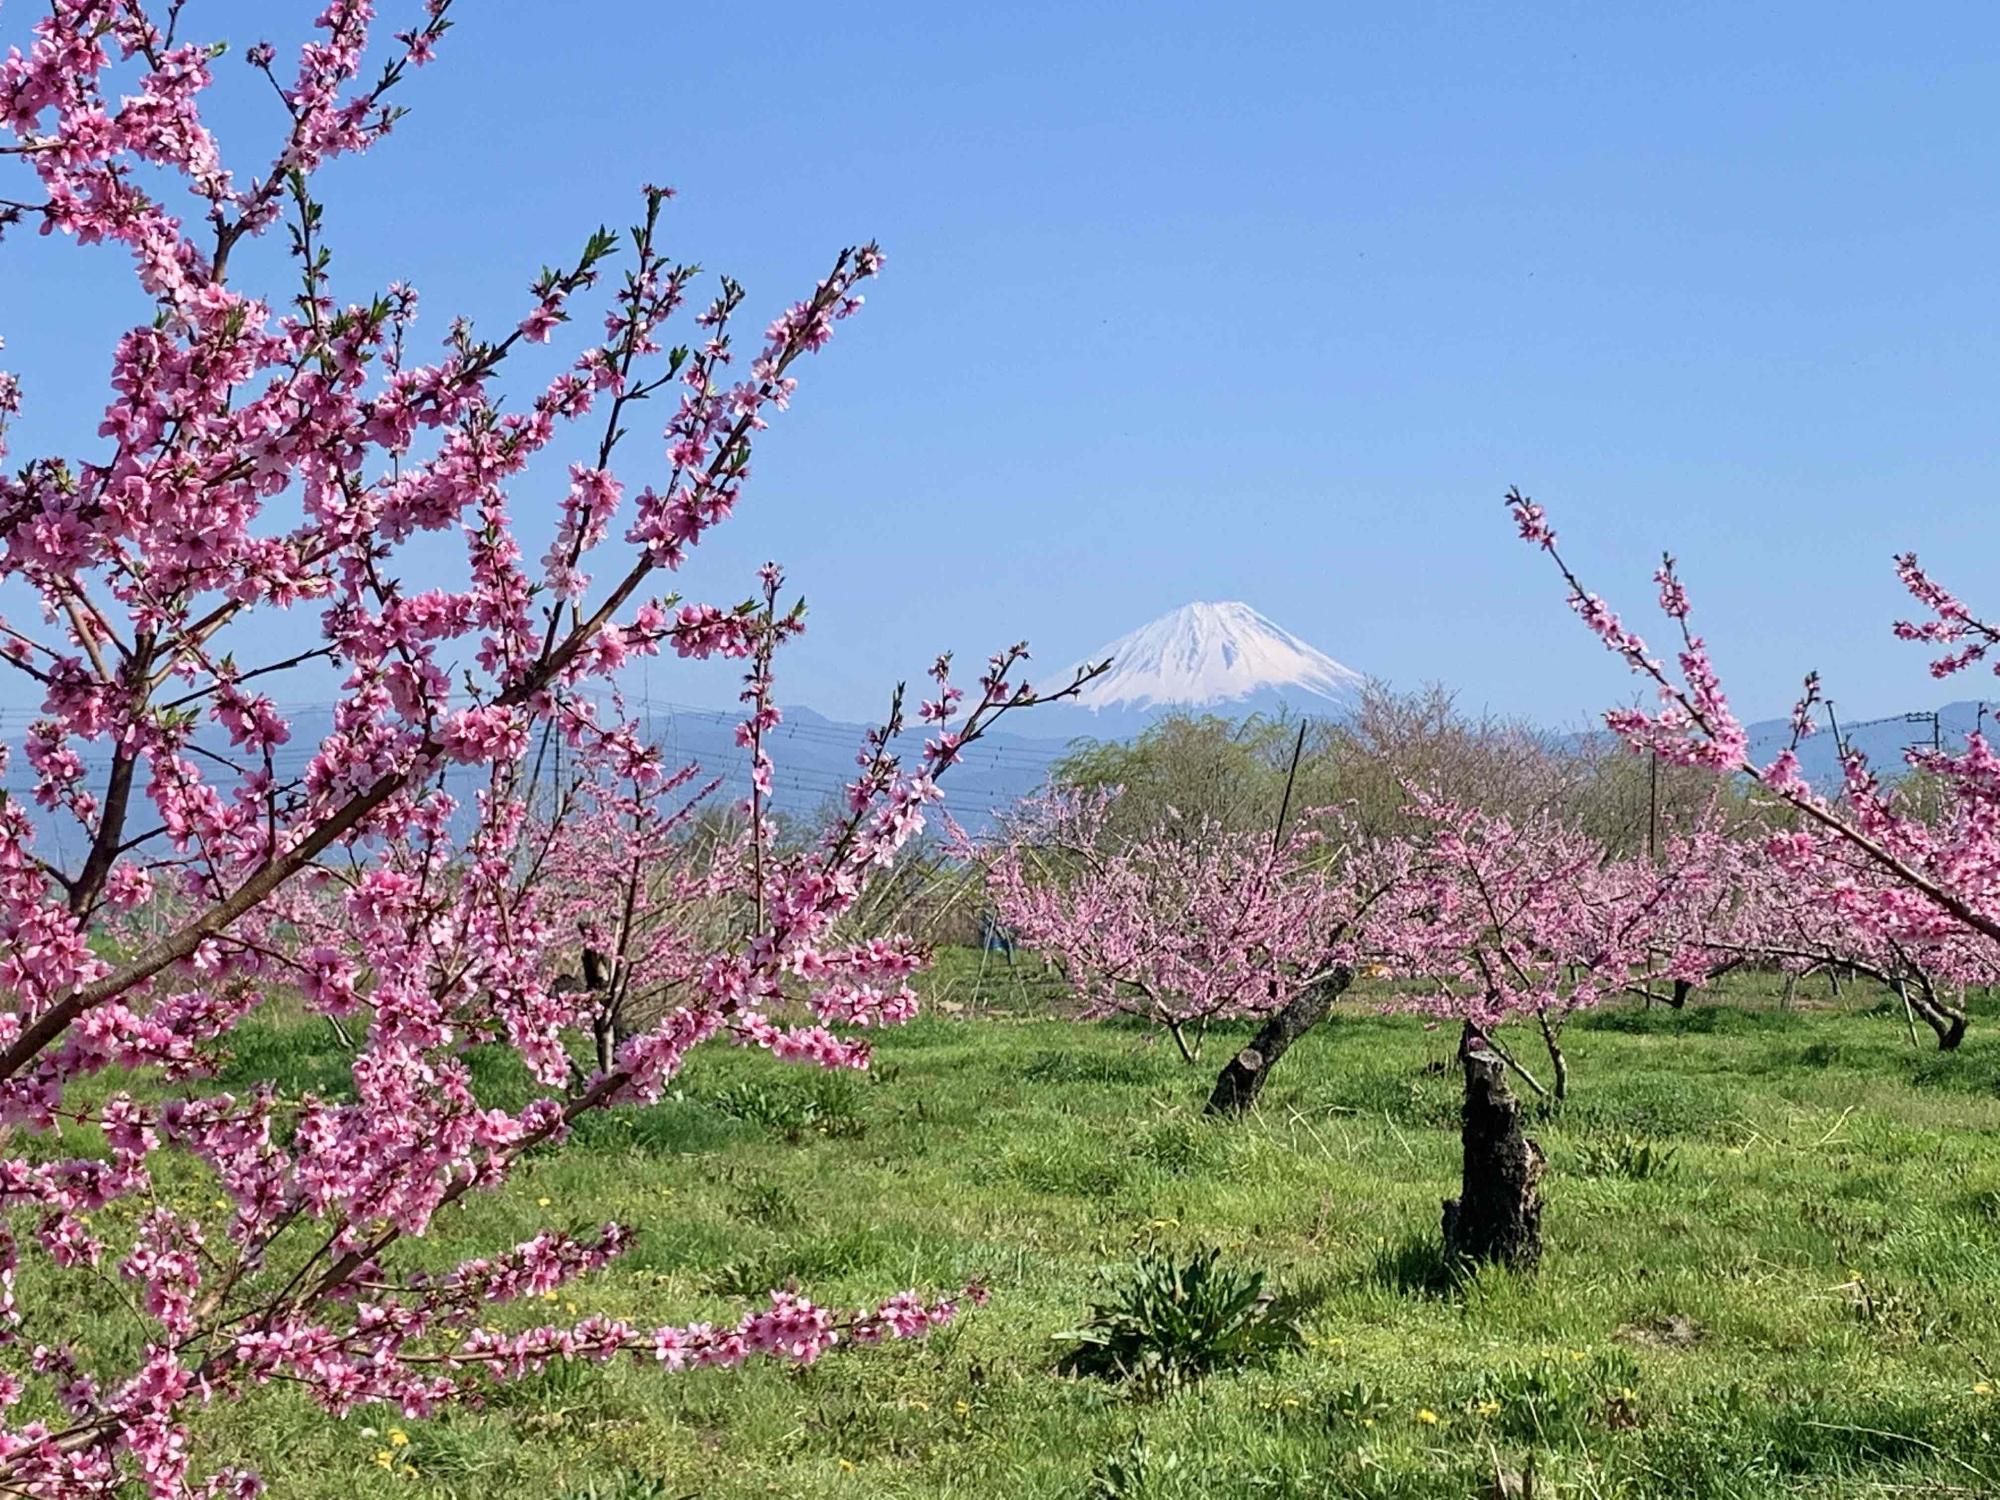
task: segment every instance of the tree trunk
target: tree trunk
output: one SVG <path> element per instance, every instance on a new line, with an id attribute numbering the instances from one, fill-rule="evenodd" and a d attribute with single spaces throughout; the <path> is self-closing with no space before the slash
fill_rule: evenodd
<path id="1" fill-rule="evenodd" d="M 596 1063 L 600 1073 L 608 1074 L 613 1066 L 620 1037 L 617 1016 L 619 1000 L 600 998 L 599 1007 L 591 1022 Z M 614 974 L 613 968 L 606 956 L 587 944 L 582 948 L 581 961 L 584 989 L 603 998 L 610 988 Z"/>
<path id="2" fill-rule="evenodd" d="M 1520 1103 L 1506 1088 L 1503 1061 L 1492 1052 L 1478 1047 L 1464 1055 L 1466 1091 L 1463 1118 L 1463 1177 L 1460 1197 L 1444 1202 L 1442 1228 L 1446 1257 L 1453 1262 L 1496 1263 L 1520 1270 L 1533 1269 L 1541 1255 L 1539 1183 L 1546 1163 L 1539 1146 L 1522 1132 Z"/>
<path id="3" fill-rule="evenodd" d="M 609 1074 L 614 1066 L 619 1039 L 615 1016 L 610 1010 L 603 1010 L 592 1018 L 592 1026 L 595 1056 L 598 1070 L 601 1074 Z"/>
<path id="4" fill-rule="evenodd" d="M 1559 1103 L 1567 1100 L 1568 1067 L 1566 1058 L 1560 1046 L 1556 1029 L 1552 1027 L 1545 1013 L 1537 1017 L 1547 1053 L 1551 1061 L 1553 1084 L 1553 1097 Z"/>
<path id="5" fill-rule="evenodd" d="M 1955 1050 L 1961 1042 L 1967 1026 L 1967 1018 L 1964 1012 L 1947 1004 L 1938 997 L 1934 987 L 1925 979 L 1914 990 L 1906 979 L 1892 981 L 1892 988 L 1904 1002 L 1907 1012 L 1912 1012 L 1929 1026 L 1936 1035 L 1939 1051 Z"/>
<path id="6" fill-rule="evenodd" d="M 1288 1048 L 1324 1019 L 1334 1002 L 1352 981 L 1352 970 L 1344 965 L 1337 967 L 1320 982 L 1309 987 L 1268 1018 L 1248 1046 L 1233 1056 L 1220 1074 L 1205 1107 L 1204 1114 L 1232 1116 L 1242 1115 L 1255 1103 L 1269 1073 Z"/>

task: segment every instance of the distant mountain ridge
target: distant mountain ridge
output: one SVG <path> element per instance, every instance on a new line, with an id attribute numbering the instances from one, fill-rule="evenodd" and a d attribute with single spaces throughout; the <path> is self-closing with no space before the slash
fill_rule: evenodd
<path id="1" fill-rule="evenodd" d="M 1907 749 L 1936 747 L 1949 751 L 1962 750 L 1967 736 L 1979 728 L 1991 736 L 2000 725 L 2000 704 L 1962 699 L 1937 708 L 1839 724 L 1839 743 L 1862 753 L 1877 772 L 1891 779 L 1905 770 Z M 1802 772 L 1809 782 L 1823 790 L 1837 787 L 1842 779 L 1839 750 L 1824 711 L 1815 719 L 1816 731 L 1797 747 Z M 1778 755 L 1792 739 L 1790 718 L 1761 721 L 1746 725 L 1752 757 L 1761 765 Z"/>
<path id="2" fill-rule="evenodd" d="M 973 743 L 940 781 L 949 814 L 975 831 L 988 825 L 994 813 L 1040 788 L 1070 746 L 1064 738 L 1037 738 L 1018 731 L 1033 727 L 1039 710 L 1004 717 L 1002 725 Z M 805 707 L 784 707 L 781 722 L 765 738 L 774 763 L 772 806 L 781 815 L 809 820 L 843 798 L 869 725 L 838 722 Z M 627 709 L 673 768 L 692 763 L 702 768 L 694 784 L 719 783 L 709 802 L 718 808 L 742 801 L 749 793 L 749 757 L 735 739 L 742 710 L 715 710 L 634 698 L 627 699 Z M 89 842 L 68 816 L 51 813 L 32 802 L 34 771 L 23 756 L 9 763 L 0 779 L 0 794 L 18 799 L 35 824 L 41 852 L 65 863 L 78 860 Z M 330 709 L 324 705 L 287 705 L 293 738 L 273 756 L 281 779 L 298 776 L 333 727 Z M 468 819 L 482 780 L 477 768 L 452 766 L 445 773 L 445 788 L 458 799 Z M 919 765 L 924 742 L 935 730 L 913 727 L 892 744 L 907 768 Z M 108 768 L 107 753 L 93 747 L 83 755 L 87 784 L 101 784 Z M 224 774 L 219 781 L 225 795 L 235 779 Z M 139 777 L 135 796 L 144 799 L 145 777 Z"/>
<path id="3" fill-rule="evenodd" d="M 1173 712 L 1213 713 L 1232 718 L 1283 712 L 1321 717 L 1341 716 L 1353 707 L 1366 678 L 1240 601 L 1186 604 L 1105 645 L 1069 669 L 1051 673 L 1029 668 L 1028 679 L 1043 692 L 1061 688 L 1084 666 L 1111 664 L 1075 697 L 1007 716 L 1002 725 L 970 747 L 941 783 L 951 815 L 975 828 L 1040 785 L 1077 739 L 1128 739 Z M 809 814 L 849 779 L 864 728 L 834 721 L 808 709 L 790 707 L 768 742 L 774 760 L 777 806 L 790 813 Z M 747 761 L 733 739 L 738 714 L 673 708 L 646 714 L 648 737 L 666 749 L 670 761 L 695 761 L 714 768 L 733 797 L 747 790 Z M 914 730 L 896 744 L 908 765 L 916 762 L 924 735 Z"/>
<path id="4" fill-rule="evenodd" d="M 1000 727 L 972 745 L 941 783 L 950 814 L 973 829 L 1041 785 L 1079 739 L 1129 739 L 1172 712 L 1239 718 L 1262 713 L 1338 718 L 1352 709 L 1365 678 L 1241 601 L 1191 602 L 1090 653 L 1084 663 L 1111 662 L 1076 698 L 1007 716 Z M 767 741 L 774 759 L 774 804 L 784 814 L 811 819 L 851 781 L 866 726 L 836 721 L 804 706 L 790 706 Z M 697 763 L 724 803 L 748 792 L 748 757 L 734 739 L 741 710 L 712 710 L 627 696 L 627 706 L 671 765 Z M 1887 777 L 1901 773 L 1909 746 L 1960 748 L 1974 728 L 1994 729 L 2000 713 L 1993 704 L 1964 699 L 1930 710 L 1841 724 L 1841 742 L 1861 751 Z M 81 846 L 78 830 L 31 803 L 34 770 L 18 756 L 0 777 L 0 793 L 20 799 L 55 853 L 73 857 Z M 294 736 L 272 757 L 281 779 L 298 774 L 332 725 L 326 705 L 287 704 Z M 1817 787 L 1836 789 L 1841 776 L 1836 742 L 1821 716 L 1820 730 L 1799 747 L 1803 772 Z M 1788 718 L 1748 724 L 1751 753 L 1761 765 L 1780 752 L 1792 737 Z M 0 708 L 0 739 L 13 739 L 34 715 L 30 710 Z M 914 727 L 895 744 L 907 765 L 917 764 L 926 732 Z M 469 804 L 477 780 L 458 767 L 446 777 L 451 790 Z M 1059 688 L 1072 673 L 1031 670 L 1028 679 L 1044 691 Z M 87 780 L 101 780 L 105 750 L 93 746 L 84 753 Z M 1600 728 L 1567 736 L 1574 744 L 1604 733 Z"/>
<path id="5" fill-rule="evenodd" d="M 999 727 L 970 746 L 941 782 L 950 814 L 972 829 L 1041 786 L 1077 738 L 1124 739 L 1173 711 L 1214 713 L 1237 719 L 1257 712 L 1337 716 L 1350 708 L 1365 678 L 1240 601 L 1191 602 L 1090 653 L 1088 664 L 1110 660 L 1110 669 L 1087 684 L 1078 698 L 1007 715 Z M 809 819 L 840 798 L 854 773 L 866 726 L 833 720 L 809 708 L 790 706 L 765 742 L 773 758 L 773 806 L 783 814 Z M 713 710 L 652 700 L 628 691 L 625 704 L 670 765 L 698 764 L 702 781 L 717 781 L 717 802 L 737 801 L 748 793 L 749 757 L 734 738 L 742 710 Z M 292 738 L 274 757 L 281 779 L 299 773 L 331 729 L 331 709 L 325 704 L 290 704 Z M 63 857 L 74 857 L 83 842 L 79 830 L 36 808 L 39 831 Z M 24 758 L 9 766 L 0 789 L 27 799 L 34 779 Z M 927 731 L 914 726 L 893 745 L 908 767 L 918 765 Z M 445 784 L 469 808 L 478 782 L 476 773 L 452 767 Z M 1028 679 L 1047 692 L 1071 680 L 1072 673 L 1031 670 Z M 86 778 L 101 778 L 106 752 L 94 747 L 85 753 Z"/>

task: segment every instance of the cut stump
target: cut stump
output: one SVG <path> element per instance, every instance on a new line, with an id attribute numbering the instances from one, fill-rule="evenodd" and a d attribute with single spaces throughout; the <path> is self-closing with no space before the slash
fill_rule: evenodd
<path id="1" fill-rule="evenodd" d="M 1520 1270 L 1532 1269 L 1541 1257 L 1539 1184 L 1546 1162 L 1538 1145 L 1521 1129 L 1522 1106 L 1506 1086 L 1503 1061 L 1492 1052 L 1474 1045 L 1464 1053 L 1463 1168 L 1461 1196 L 1444 1202 L 1442 1228 L 1446 1258 L 1454 1263 L 1497 1264 Z"/>
<path id="2" fill-rule="evenodd" d="M 1352 969 L 1340 965 L 1318 983 L 1310 986 L 1268 1018 L 1248 1045 L 1233 1056 L 1219 1076 L 1203 1111 L 1209 1115 L 1236 1116 L 1247 1112 L 1255 1102 L 1271 1070 L 1290 1047 L 1325 1018 L 1334 1002 L 1352 982 Z"/>

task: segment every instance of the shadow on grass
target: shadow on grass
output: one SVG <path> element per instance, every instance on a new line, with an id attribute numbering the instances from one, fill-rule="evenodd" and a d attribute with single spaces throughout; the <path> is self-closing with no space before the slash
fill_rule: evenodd
<path id="1" fill-rule="evenodd" d="M 1801 1011 L 1764 1006 L 1752 1007 L 1731 1003 L 1731 999 L 1696 998 L 1680 1009 L 1665 1005 L 1648 1007 L 1638 1003 L 1602 1007 L 1578 1017 L 1574 1024 L 1581 1030 L 1652 1036 L 1721 1035 L 1747 1036 L 1797 1030 L 1810 1019 Z"/>
<path id="2" fill-rule="evenodd" d="M 2000 1097 L 2000 1049 L 1976 1044 L 1985 1039 L 1975 1039 L 1975 1043 L 1950 1052 L 1929 1051 L 1917 1054 L 1915 1064 L 1908 1064 L 1911 1083 L 1920 1088 L 1931 1088 Z"/>
<path id="3" fill-rule="evenodd" d="M 1643 1075 L 1603 1078 L 1575 1091 L 1564 1101 L 1536 1099 L 1530 1107 L 1536 1124 L 1586 1134 L 1726 1140 L 1734 1138 L 1742 1129 L 1741 1105 L 1724 1090 L 1689 1088 L 1685 1080 L 1669 1076 Z"/>
<path id="4" fill-rule="evenodd" d="M 1411 1231 L 1379 1252 L 1364 1277 L 1367 1284 L 1411 1295 L 1445 1298 L 1456 1296 L 1462 1289 L 1465 1278 L 1461 1267 L 1446 1256 L 1440 1237 L 1435 1231 L 1423 1232 Z"/>

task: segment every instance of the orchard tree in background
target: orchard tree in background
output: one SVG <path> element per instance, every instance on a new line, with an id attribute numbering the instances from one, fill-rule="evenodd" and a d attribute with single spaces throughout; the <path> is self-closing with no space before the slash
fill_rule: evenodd
<path id="1" fill-rule="evenodd" d="M 1222 1072 L 1210 1101 L 1211 1113 L 1237 1114 L 1250 1107 L 1282 1052 L 1319 1021 L 1369 958 L 1371 930 L 1403 879 L 1407 847 L 1365 838 L 1334 810 L 1312 810 L 1273 832 L 1240 830 L 1169 808 L 1135 834 L 1125 833 L 1116 817 L 1117 790 L 1053 791 L 1024 805 L 987 850 L 989 893 L 1003 921 L 1027 944 L 1059 963 L 1086 1019 L 1126 1013 L 1164 1028 L 1188 1063 L 1199 1062 L 1208 1029 L 1219 1021 L 1259 1019 L 1266 1027 Z"/>
<path id="2" fill-rule="evenodd" d="M 741 844 L 707 844 L 694 839 L 692 825 L 713 784 L 688 792 L 700 769 L 691 764 L 659 779 L 650 760 L 619 766 L 590 765 L 550 794 L 557 800 L 544 817 L 530 817 L 524 840 L 543 918 L 562 938 L 548 953 L 560 988 L 588 993 L 594 1065 L 601 1072 L 613 1068 L 618 1045 L 698 980 L 700 962 L 717 927 L 734 918 L 727 896 L 739 886 L 729 862 Z"/>
<path id="3" fill-rule="evenodd" d="M 1543 1153 L 1526 1131 L 1523 1107 L 1505 1084 L 1508 1070 L 1557 1103 L 1569 1095 L 1569 1064 L 1560 1039 L 1570 1017 L 1616 996 L 1643 992 L 1675 967 L 1666 922 L 1684 903 L 1701 907 L 1715 869 L 1702 839 L 1680 840 L 1661 863 L 1642 857 L 1618 859 L 1547 809 L 1520 820 L 1423 793 L 1412 793 L 1409 811 L 1429 827 L 1416 835 L 1397 920 L 1380 935 L 1397 988 L 1397 1007 L 1459 1023 L 1463 1078 L 1461 1191 L 1443 1205 L 1441 1236 L 1447 1260 L 1530 1269 L 1540 1261 Z M 1545 1085 L 1499 1037 L 1508 1023 L 1526 1024 L 1540 1036 L 1552 1070 Z"/>
<path id="4" fill-rule="evenodd" d="M 1787 831 L 1702 841 L 1705 878 L 1689 883 L 1664 913 L 1658 940 L 1670 958 L 1671 990 L 1649 988 L 1648 995 L 1678 1006 L 1696 989 L 1740 968 L 1757 968 L 1783 975 L 1788 1005 L 1801 978 L 1822 974 L 1837 992 L 1842 980 L 1873 979 L 1897 998 L 1916 1041 L 1915 1024 L 1920 1019 L 1934 1032 L 1939 1050 L 1952 1050 L 1962 1041 L 1967 1021 L 1961 998 L 1966 987 L 1991 985 L 2000 975 L 2000 947 L 1964 927 L 1919 939 L 1887 932 L 1868 916 L 1888 875 L 1870 863 L 1846 861 L 1837 894 L 1801 878 L 1792 862 L 1797 834 Z M 1677 839 L 1669 864 L 1681 858 Z M 1900 806 L 1900 787 L 1889 794 Z"/>
<path id="5" fill-rule="evenodd" d="M 1611 860 L 1601 846 L 1546 811 L 1521 821 L 1425 795 L 1412 798 L 1412 811 L 1432 825 L 1411 858 L 1411 888 L 1402 904 L 1407 917 L 1384 933 L 1405 1008 L 1460 1023 L 1467 1041 L 1490 1049 L 1539 1094 L 1567 1098 L 1569 1071 L 1560 1036 L 1571 1015 L 1616 996 L 1640 992 L 1671 964 L 1661 947 L 1662 923 L 1676 901 L 1707 881 L 1710 867 L 1696 854 L 1659 864 L 1642 859 Z M 1542 1041 L 1552 1071 L 1546 1085 L 1497 1040 L 1497 1029 L 1510 1021 L 1531 1025 Z"/>
<path id="6" fill-rule="evenodd" d="M 1858 752 L 1842 751 L 1842 787 L 1837 798 L 1820 793 L 1802 776 L 1797 751 L 1822 700 L 1818 673 L 1809 673 L 1793 714 L 1792 742 L 1761 765 L 1751 754 L 1748 735 L 1728 704 L 1705 642 L 1692 629 L 1690 600 L 1670 555 L 1655 574 L 1659 605 L 1679 638 L 1673 671 L 1567 565 L 1543 508 L 1515 489 L 1506 499 L 1520 536 L 1553 559 L 1568 588 L 1569 602 L 1591 631 L 1657 692 L 1658 708 L 1612 710 L 1605 721 L 1628 745 L 1673 763 L 1746 778 L 1796 816 L 1795 826 L 1772 834 L 1765 846 L 1776 873 L 1801 898 L 1823 908 L 1812 927 L 1833 926 L 1848 953 L 1890 955 L 1881 971 L 1909 1004 L 1921 999 L 1942 1047 L 1955 1046 L 1965 1030 L 1963 1013 L 1938 1004 L 1934 986 L 1910 982 L 1914 972 L 1982 975 L 1991 971 L 2000 934 L 2000 764 L 1983 733 L 1969 735 L 1962 751 L 1912 749 L 1906 758 L 1930 789 L 1922 801 L 1884 784 Z M 1893 626 L 1898 637 L 1938 648 L 1930 670 L 1940 680 L 1986 661 L 2000 645 L 2000 632 L 1923 571 L 1913 553 L 1895 558 L 1897 574 L 1925 614 Z"/>
<path id="7" fill-rule="evenodd" d="M 371 64 L 368 0 L 333 0 L 290 60 L 264 42 L 239 55 L 282 102 L 283 138 L 254 170 L 227 167 L 200 109 L 226 52 L 180 36 L 181 4 L 55 0 L 0 63 L 0 211 L 9 225 L 129 257 L 140 288 L 89 453 L 28 456 L 0 481 L 0 664 L 26 682 L 41 711 L 16 747 L 41 812 L 0 804 L 0 1112 L 17 1152 L 0 1164 L 0 1490 L 26 1494 L 255 1495 L 255 1476 L 204 1472 L 189 1447 L 192 1409 L 282 1381 L 337 1412 L 381 1400 L 416 1415 L 553 1361 L 629 1354 L 671 1370 L 768 1354 L 809 1362 L 837 1343 L 917 1335 L 954 1309 L 907 1293 L 845 1315 L 784 1292 L 734 1326 L 543 1325 L 499 1311 L 603 1264 L 632 1242 L 629 1227 L 555 1231 L 427 1275 L 403 1251 L 466 1193 L 498 1189 L 527 1152 L 559 1146 L 581 1112 L 656 1099 L 696 1045 L 724 1038 L 817 1066 L 865 1066 L 868 1048 L 835 1029 L 902 1019 L 914 950 L 837 943 L 833 926 L 922 824 L 939 775 L 998 714 L 1035 700 L 1004 651 L 966 702 L 939 662 L 920 764 L 899 760 L 900 705 L 865 747 L 841 817 L 803 850 L 775 853 L 770 814 L 773 651 L 801 625 L 770 568 L 757 598 L 731 608 L 681 602 L 663 586 L 743 500 L 754 442 L 882 263 L 872 244 L 843 252 L 810 295 L 744 342 L 741 287 L 723 279 L 677 348 L 665 336 L 697 278 L 662 243 L 666 191 L 650 188 L 629 238 L 598 231 L 570 263 L 537 276 L 515 327 L 491 335 L 446 319 L 424 340 L 410 287 L 337 299 L 314 170 L 375 145 L 397 119 L 392 93 L 445 39 L 449 0 L 431 0 Z M 681 782 L 627 718 L 585 690 L 635 659 L 665 654 L 747 663 L 742 730 L 753 782 L 740 837 L 684 877 L 705 900 L 699 922 L 581 928 L 571 890 L 538 877 L 617 824 L 613 872 L 631 898 L 675 911 L 683 886 L 634 887 L 629 873 L 670 830 Z M 356 1037 L 351 1081 L 330 1096 L 212 1085 L 234 1030 L 274 997 L 294 995 Z M 606 991 L 559 982 L 580 937 L 611 957 L 614 1003 L 646 994 L 602 1054 L 577 1063 L 571 1039 L 601 1023 Z M 529 400 L 503 400 L 498 378 L 576 317 L 592 335 Z M 277 695 L 303 670 L 340 684 L 329 730 L 298 747 Z M 73 1348 L 63 1285 L 112 1285 L 127 1312 L 118 1335 Z M 519 1108 L 480 1098 L 468 1053 L 510 1048 L 536 1086 Z M 531 808 L 533 758 L 552 736 L 587 783 L 554 815 Z M 231 272 L 258 236 L 290 238 L 292 287 L 247 288 Z M 626 461 L 628 432 L 658 406 L 665 444 Z M 33 399 L 77 403 L 0 377 L 0 424 Z M 415 565 L 423 538 L 462 554 L 449 582 Z M 552 488 L 532 465 L 579 454 Z"/>

